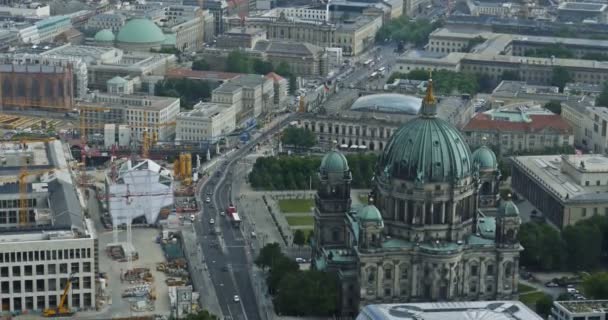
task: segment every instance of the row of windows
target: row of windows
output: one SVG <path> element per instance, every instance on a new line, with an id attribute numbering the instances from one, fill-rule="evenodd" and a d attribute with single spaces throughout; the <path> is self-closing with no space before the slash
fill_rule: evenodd
<path id="1" fill-rule="evenodd" d="M 54 278 L 48 279 L 26 280 L 0 281 L 0 293 L 7 294 L 41 292 L 61 290 L 65 287 L 68 278 L 55 279 Z M 84 277 L 77 281 L 73 281 L 70 288 L 74 290 L 85 289 L 92 289 L 93 277 Z"/>
<path id="2" fill-rule="evenodd" d="M 24 252 L 10 252 L 0 253 L 0 263 L 27 262 L 35 261 L 56 260 L 70 259 L 91 258 L 91 248 L 77 248 L 75 249 L 51 250 L 28 251 Z"/>
<path id="3" fill-rule="evenodd" d="M 9 200 L 0 200 L 0 208 L 20 208 L 19 201 L 21 200 L 17 199 L 11 199 Z M 36 207 L 38 202 L 36 198 L 32 198 L 34 199 L 27 199 L 27 207 Z"/>
<path id="4" fill-rule="evenodd" d="M 334 126 L 328 125 L 326 130 L 325 124 L 311 125 L 308 123 L 304 123 L 305 128 L 311 130 L 312 132 L 316 132 L 318 126 L 319 133 L 329 133 L 340 134 L 341 130 L 341 134 L 345 135 L 348 130 L 348 135 L 359 135 L 363 133 L 362 137 L 367 137 L 368 130 L 370 133 L 370 137 L 375 139 L 377 130 L 379 138 L 390 137 L 396 129 L 382 128 L 370 128 L 366 130 L 365 128 L 349 126 L 341 125 L 343 126 L 336 125 Z"/>
<path id="5" fill-rule="evenodd" d="M 48 306 L 52 308 L 57 307 L 60 297 L 57 293 L 52 295 L 46 295 L 19 297 L 13 297 L 12 299 L 7 297 L 2 298 L 1 302 L 3 311 L 8 311 L 11 305 L 11 299 L 12 301 L 12 310 L 18 311 L 27 310 L 41 310 L 45 309 L 45 297 L 48 302 Z M 92 307 L 92 293 L 84 293 L 82 301 L 81 301 L 79 293 L 72 293 L 70 306 L 80 308 L 88 308 Z"/>

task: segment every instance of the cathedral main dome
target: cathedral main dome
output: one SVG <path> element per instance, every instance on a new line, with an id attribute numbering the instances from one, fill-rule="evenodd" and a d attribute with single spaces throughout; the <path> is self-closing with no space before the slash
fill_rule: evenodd
<path id="1" fill-rule="evenodd" d="M 432 81 L 426 96 L 423 100 L 423 105 L 419 117 L 405 124 L 393 134 L 378 162 L 377 171 L 380 178 L 388 177 L 423 183 L 440 182 L 452 182 L 472 175 L 472 162 L 471 153 L 464 139 L 458 130 L 449 123 L 436 117 L 436 103 L 432 94 Z"/>

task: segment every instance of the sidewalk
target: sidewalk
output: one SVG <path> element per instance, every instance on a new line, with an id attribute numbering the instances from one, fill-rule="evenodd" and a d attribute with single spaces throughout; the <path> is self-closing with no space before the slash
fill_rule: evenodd
<path id="1" fill-rule="evenodd" d="M 199 294 L 199 301 L 200 307 L 219 317 L 220 319 L 223 318 L 222 311 L 214 287 L 210 278 L 210 275 L 204 262 L 204 257 L 200 245 L 197 240 L 196 234 L 193 229 L 187 227 L 182 230 L 185 251 L 185 255 L 188 259 L 191 277 L 194 288 Z"/>

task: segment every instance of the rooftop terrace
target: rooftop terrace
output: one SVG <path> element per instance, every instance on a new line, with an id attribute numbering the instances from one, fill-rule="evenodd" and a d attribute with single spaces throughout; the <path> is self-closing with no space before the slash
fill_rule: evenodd
<path id="1" fill-rule="evenodd" d="M 555 304 L 562 307 L 568 311 L 575 314 L 578 313 L 588 313 L 592 312 L 603 313 L 608 313 L 608 300 L 580 300 L 576 301 L 556 301 Z"/>

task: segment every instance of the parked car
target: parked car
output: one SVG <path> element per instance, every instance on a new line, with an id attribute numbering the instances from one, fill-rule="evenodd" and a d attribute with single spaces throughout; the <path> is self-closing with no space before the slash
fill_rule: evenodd
<path id="1" fill-rule="evenodd" d="M 297 258 L 294 260 L 298 263 L 306 263 L 307 261 L 306 259 L 298 257 L 299 258 Z"/>
<path id="2" fill-rule="evenodd" d="M 213 218 L 212 217 L 209 221 L 209 223 L 213 225 L 215 222 Z"/>
<path id="3" fill-rule="evenodd" d="M 240 297 L 238 295 L 234 295 L 233 300 L 235 302 L 239 302 L 240 301 Z"/>
<path id="4" fill-rule="evenodd" d="M 557 283 L 553 282 L 549 282 L 545 283 L 545 286 L 548 287 L 559 287 L 559 285 Z"/>

